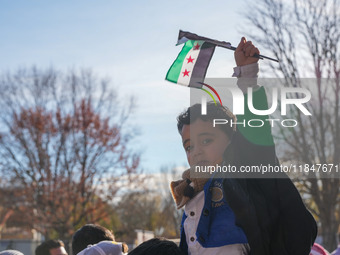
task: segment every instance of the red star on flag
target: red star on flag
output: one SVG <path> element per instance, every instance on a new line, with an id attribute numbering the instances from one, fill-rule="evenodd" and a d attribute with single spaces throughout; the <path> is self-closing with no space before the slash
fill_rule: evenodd
<path id="1" fill-rule="evenodd" d="M 190 55 L 188 59 L 187 57 L 188 62 L 186 63 L 193 63 L 193 60 L 195 59 L 191 58 L 191 57 Z"/>
<path id="2" fill-rule="evenodd" d="M 196 50 L 198 50 L 200 47 L 201 46 L 197 43 L 198 44 L 194 45 L 193 49 Z"/>
<path id="3" fill-rule="evenodd" d="M 189 78 L 189 72 L 190 72 L 189 70 L 188 72 L 186 68 L 184 72 L 181 73 L 183 73 L 183 77 L 188 76 Z"/>

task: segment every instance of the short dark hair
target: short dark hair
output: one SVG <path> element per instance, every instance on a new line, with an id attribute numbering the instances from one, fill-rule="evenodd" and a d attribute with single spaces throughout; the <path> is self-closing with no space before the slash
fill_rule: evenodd
<path id="1" fill-rule="evenodd" d="M 236 118 L 234 114 L 226 107 L 222 105 L 218 104 L 216 106 L 214 102 L 207 102 L 207 115 L 201 115 L 201 110 L 202 104 L 195 104 L 189 107 L 177 117 L 177 127 L 180 134 L 184 125 L 189 125 L 198 119 L 200 119 L 203 121 L 212 121 L 215 119 L 227 119 L 229 124 L 231 121 L 236 122 Z M 236 126 L 231 127 L 230 124 L 226 125 L 218 125 L 221 130 L 227 135 L 229 139 L 231 139 L 236 129 Z"/>
<path id="2" fill-rule="evenodd" d="M 174 242 L 167 240 L 163 238 L 154 238 L 144 242 L 127 254 L 130 255 L 160 255 L 158 254 L 167 255 L 184 255 L 184 254 L 180 249 Z"/>
<path id="3" fill-rule="evenodd" d="M 96 224 L 86 224 L 75 232 L 72 239 L 72 254 L 75 255 L 84 249 L 89 245 L 97 244 L 101 241 L 105 241 L 106 240 L 110 241 L 114 241 L 114 236 L 112 232 L 106 228 Z"/>
<path id="4" fill-rule="evenodd" d="M 49 240 L 42 243 L 38 246 L 37 247 L 35 251 L 35 255 L 48 255 L 50 254 L 50 250 L 53 249 L 61 247 L 65 247 L 63 242 L 60 240 Z"/>

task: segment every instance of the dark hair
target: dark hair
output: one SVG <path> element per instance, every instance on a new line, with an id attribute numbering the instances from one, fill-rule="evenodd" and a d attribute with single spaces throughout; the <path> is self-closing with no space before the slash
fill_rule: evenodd
<path id="1" fill-rule="evenodd" d="M 218 125 L 223 132 L 227 135 L 229 139 L 231 139 L 235 130 L 236 130 L 236 126 L 230 127 L 230 121 L 236 122 L 236 118 L 233 114 L 228 108 L 218 104 L 216 106 L 214 102 L 207 102 L 207 115 L 201 115 L 201 110 L 202 104 L 197 104 L 193 105 L 188 108 L 182 113 L 177 117 L 177 127 L 180 134 L 184 125 L 189 125 L 199 119 L 203 121 L 212 121 L 215 119 L 227 119 L 229 124 L 222 125 Z"/>
<path id="2" fill-rule="evenodd" d="M 99 225 L 93 224 L 86 224 L 75 232 L 72 239 L 72 254 L 75 255 L 84 249 L 89 245 L 97 244 L 101 241 L 114 241 L 114 236 L 112 232 L 106 228 Z"/>
<path id="3" fill-rule="evenodd" d="M 160 255 L 158 254 L 167 255 L 184 255 L 184 254 L 180 249 L 174 242 L 167 240 L 163 238 L 154 238 L 144 242 L 127 254 L 130 255 Z"/>
<path id="4" fill-rule="evenodd" d="M 53 249 L 61 247 L 65 247 L 63 242 L 60 240 L 49 240 L 42 243 L 38 246 L 37 247 L 35 251 L 35 255 L 49 255 L 50 253 L 50 249 Z"/>

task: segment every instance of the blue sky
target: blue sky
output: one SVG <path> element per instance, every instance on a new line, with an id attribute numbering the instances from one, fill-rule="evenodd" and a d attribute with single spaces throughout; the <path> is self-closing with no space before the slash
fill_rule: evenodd
<path id="1" fill-rule="evenodd" d="M 140 134 L 135 143 L 135 148 L 142 152 L 142 166 L 146 172 L 156 172 L 163 166 L 186 165 L 186 159 L 176 127 L 176 116 L 190 104 L 189 89 L 169 83 L 164 80 L 167 71 L 182 47 L 175 47 L 179 29 L 185 30 L 216 39 L 229 41 L 236 46 L 241 36 L 238 29 L 243 22 L 240 13 L 245 5 L 244 1 L 154 1 L 101 1 L 78 0 L 72 1 L 14 0 L 2 0 L 0 9 L 1 53 L 0 72 L 15 70 L 20 67 L 28 67 L 35 65 L 41 68 L 55 67 L 57 69 L 66 70 L 72 68 L 91 68 L 97 75 L 110 78 L 114 87 L 119 91 L 119 100 L 124 101 L 132 94 L 136 99 L 137 107 L 131 122 L 139 128 Z M 231 77 L 233 64 L 233 52 L 217 48 L 208 71 L 207 77 Z"/>

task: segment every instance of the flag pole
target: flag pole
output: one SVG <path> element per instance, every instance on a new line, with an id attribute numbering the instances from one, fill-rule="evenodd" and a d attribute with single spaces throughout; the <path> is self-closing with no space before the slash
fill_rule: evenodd
<path id="1" fill-rule="evenodd" d="M 216 42 L 216 46 L 229 49 L 230 50 L 231 50 L 235 51 L 236 49 L 237 48 L 233 46 L 232 47 L 230 43 L 223 41 L 219 42 Z M 258 58 L 264 60 L 262 59 L 267 59 L 272 61 L 279 62 L 279 60 L 269 57 L 259 54 L 254 54 L 252 57 Z"/>
<path id="2" fill-rule="evenodd" d="M 231 45 L 229 42 L 221 41 L 216 40 L 205 37 L 200 36 L 196 34 L 189 32 L 180 30 L 179 33 L 177 45 L 181 44 L 187 41 L 188 40 L 202 40 L 217 46 L 220 47 L 229 49 L 235 51 L 236 49 L 236 47 L 232 46 Z M 280 60 L 269 57 L 262 55 L 257 54 L 253 55 L 253 57 L 261 59 L 267 59 L 272 61 L 279 62 L 279 61 Z"/>

